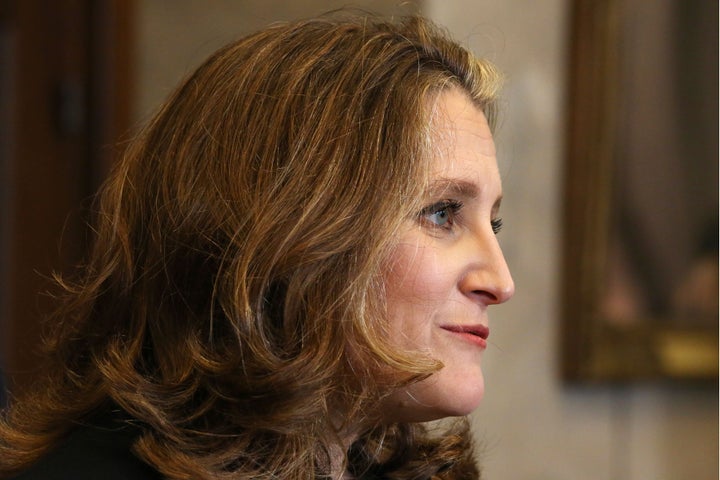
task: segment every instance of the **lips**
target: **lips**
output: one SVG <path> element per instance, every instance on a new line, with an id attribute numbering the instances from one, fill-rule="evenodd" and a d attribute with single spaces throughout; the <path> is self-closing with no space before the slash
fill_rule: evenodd
<path id="1" fill-rule="evenodd" d="M 448 326 L 443 326 L 442 329 L 457 335 L 468 341 L 469 341 L 483 348 L 487 347 L 487 339 L 489 336 L 489 328 L 483 325 L 452 325 Z"/>

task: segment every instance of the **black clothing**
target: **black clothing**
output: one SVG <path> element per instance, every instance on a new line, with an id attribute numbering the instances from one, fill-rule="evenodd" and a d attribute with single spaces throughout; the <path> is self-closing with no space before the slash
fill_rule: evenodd
<path id="1" fill-rule="evenodd" d="M 63 442 L 24 472 L 13 478 L 17 480 L 157 480 L 162 478 L 160 474 L 135 456 L 131 450 L 132 443 L 140 435 L 140 429 L 117 416 L 106 417 L 87 425 L 82 425 L 73 430 Z"/>

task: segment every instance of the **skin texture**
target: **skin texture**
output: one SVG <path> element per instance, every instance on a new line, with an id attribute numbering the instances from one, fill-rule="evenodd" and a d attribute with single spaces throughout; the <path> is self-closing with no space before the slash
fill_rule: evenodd
<path id="1" fill-rule="evenodd" d="M 448 416 L 466 415 L 476 408 L 483 397 L 484 385 L 481 361 L 486 346 L 481 331 L 488 326 L 488 307 L 508 301 L 514 293 L 514 284 L 497 239 L 499 207 L 502 191 L 492 135 L 485 116 L 459 89 L 450 89 L 439 94 L 432 106 L 433 113 L 431 174 L 423 208 L 417 218 L 409 220 L 392 257 L 393 261 L 386 275 L 386 283 L 391 335 L 397 339 L 398 347 L 431 357 L 442 362 L 443 368 L 429 377 L 396 392 L 390 397 L 386 412 L 394 421 L 425 421 Z M 469 328 L 475 333 L 457 333 L 460 328 Z"/>

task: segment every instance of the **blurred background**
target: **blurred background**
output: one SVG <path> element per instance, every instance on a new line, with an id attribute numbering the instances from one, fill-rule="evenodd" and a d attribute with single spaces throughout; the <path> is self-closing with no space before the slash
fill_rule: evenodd
<path id="1" fill-rule="evenodd" d="M 712 125 L 708 147 L 712 164 L 695 176 L 711 179 L 704 195 L 717 219 L 717 1 L 609 0 L 600 3 L 581 0 L 373 0 L 348 2 L 251 0 L 0 0 L 0 362 L 6 383 L 19 390 L 39 373 L 32 368 L 42 313 L 49 303 L 43 292 L 52 269 L 66 270 L 80 258 L 87 243 L 86 222 L 91 196 L 133 130 L 146 121 L 179 80 L 216 48 L 243 34 L 277 21 L 314 15 L 347 5 L 386 15 L 422 13 L 447 28 L 458 41 L 499 65 L 507 76 L 497 140 L 505 193 L 501 242 L 518 287 L 514 300 L 493 311 L 491 344 L 485 357 L 486 397 L 472 418 L 486 479 L 510 480 L 661 480 L 718 478 L 718 379 L 667 380 L 657 376 L 590 379 L 569 375 L 564 367 L 568 326 L 581 319 L 567 318 L 568 291 L 563 285 L 567 253 L 576 251 L 565 220 L 569 198 L 568 155 L 576 135 L 577 77 L 601 78 L 618 72 L 600 63 L 623 64 L 613 52 L 624 52 L 628 39 L 621 35 L 610 53 L 586 64 L 591 71 L 577 74 L 577 52 L 585 52 L 586 30 L 639 31 L 648 16 L 638 13 L 648 8 L 666 22 L 688 9 L 695 11 L 691 31 L 707 31 L 707 36 L 672 51 L 680 54 L 708 50 L 715 64 L 691 75 L 707 81 L 712 91 L 698 102 L 710 115 L 695 115 Z M 613 8 L 596 18 L 581 9 L 599 3 Z M 613 113 L 629 101 L 611 96 L 608 104 Z M 590 150 L 615 152 L 617 142 Z M 673 29 L 660 22 L 660 39 Z M 676 195 L 671 182 L 663 195 Z M 659 81 L 657 75 L 646 80 L 649 87 Z M 646 173 L 661 168 L 650 161 Z M 717 371 L 717 356 L 713 357 L 710 371 Z M 681 158 L 686 151 L 675 149 L 672 156 Z M 694 85 L 679 91 L 696 94 Z M 692 10 L 702 3 L 710 10 Z M 713 247 L 717 253 L 717 224 Z M 650 115 L 662 117 L 664 109 Z"/>

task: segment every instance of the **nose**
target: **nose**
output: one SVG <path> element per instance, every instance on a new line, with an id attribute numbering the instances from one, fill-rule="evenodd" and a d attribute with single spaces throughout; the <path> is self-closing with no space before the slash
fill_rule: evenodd
<path id="1" fill-rule="evenodd" d="M 486 305 L 500 304 L 506 302 L 514 295 L 515 287 L 510 271 L 496 237 L 493 235 L 490 237 L 474 239 L 468 247 L 468 263 L 463 275 L 460 279 L 459 287 L 463 294 Z"/>

